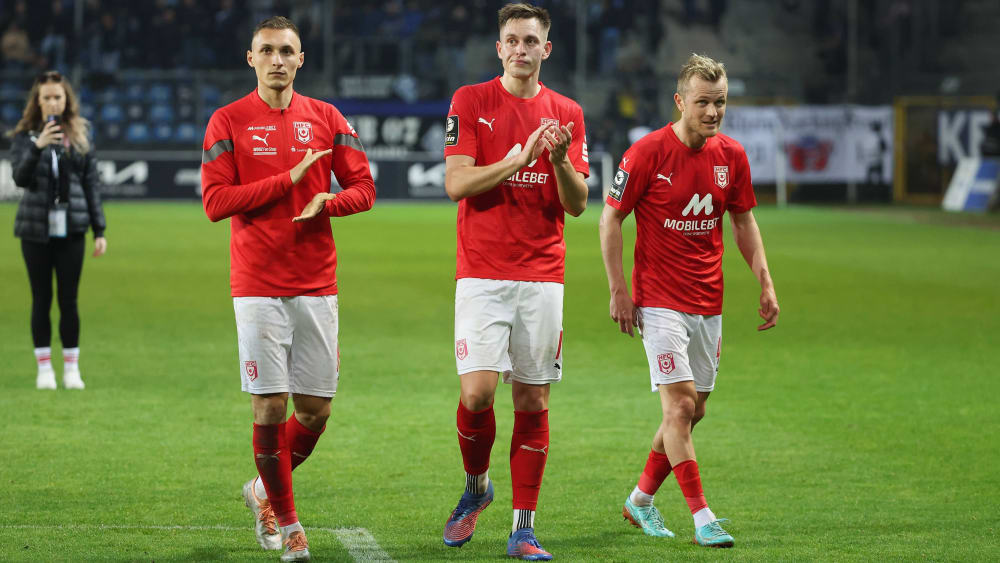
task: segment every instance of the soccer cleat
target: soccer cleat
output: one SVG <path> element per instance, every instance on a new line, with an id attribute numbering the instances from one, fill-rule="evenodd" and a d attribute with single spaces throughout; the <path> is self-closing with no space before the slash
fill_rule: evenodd
<path id="1" fill-rule="evenodd" d="M 720 523 L 729 519 L 718 519 L 703 526 L 695 530 L 695 534 L 692 543 L 705 547 L 728 548 L 733 547 L 734 543 L 734 538 L 721 527 Z"/>
<path id="2" fill-rule="evenodd" d="M 463 493 L 458 504 L 447 521 L 443 534 L 443 542 L 450 547 L 460 547 L 470 540 L 475 530 L 476 523 L 479 515 L 492 501 L 494 497 L 494 490 L 492 481 L 490 481 L 485 493 L 481 495 L 473 495 L 468 492 Z"/>
<path id="3" fill-rule="evenodd" d="M 84 389 L 85 386 L 78 370 L 67 370 L 64 374 L 63 379 L 64 387 L 67 389 Z"/>
<path id="4" fill-rule="evenodd" d="M 552 554 L 544 550 L 535 536 L 532 528 L 521 528 L 512 533 L 508 541 L 507 554 L 510 557 L 532 561 L 547 561 L 553 558 Z"/>
<path id="5" fill-rule="evenodd" d="M 284 540 L 285 549 L 279 559 L 283 562 L 310 561 L 311 556 L 308 550 L 308 544 L 304 532 L 300 531 L 294 531 L 289 534 L 288 538 Z"/>
<path id="6" fill-rule="evenodd" d="M 624 519 L 628 521 L 634 526 L 641 529 L 647 535 L 657 537 L 668 537 L 672 538 L 676 535 L 665 527 L 662 517 L 657 508 L 653 505 L 645 506 L 638 506 L 632 503 L 630 498 L 627 498 L 623 507 L 622 512 Z"/>
<path id="7" fill-rule="evenodd" d="M 57 388 L 55 374 L 53 370 L 51 368 L 47 369 L 39 369 L 36 379 L 36 389 L 51 389 L 53 390 Z"/>
<path id="8" fill-rule="evenodd" d="M 280 550 L 282 546 L 281 536 L 278 530 L 276 517 L 272 507 L 267 499 L 262 500 L 257 497 L 254 490 L 255 478 L 247 482 L 243 487 L 242 492 L 246 505 L 254 513 L 255 531 L 257 541 L 264 550 Z"/>

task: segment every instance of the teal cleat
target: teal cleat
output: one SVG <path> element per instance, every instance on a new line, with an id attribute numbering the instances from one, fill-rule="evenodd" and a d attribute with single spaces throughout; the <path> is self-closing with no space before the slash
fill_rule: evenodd
<path id="1" fill-rule="evenodd" d="M 695 535 L 692 543 L 705 547 L 726 548 L 730 548 L 734 546 L 734 538 L 721 527 L 720 523 L 729 519 L 718 519 L 695 530 Z"/>
<path id="2" fill-rule="evenodd" d="M 662 517 L 657 508 L 653 505 L 645 506 L 635 506 L 628 497 L 623 507 L 622 512 L 624 519 L 628 521 L 634 526 L 641 529 L 647 535 L 655 537 L 667 537 L 671 538 L 676 537 L 674 533 L 665 527 Z"/>

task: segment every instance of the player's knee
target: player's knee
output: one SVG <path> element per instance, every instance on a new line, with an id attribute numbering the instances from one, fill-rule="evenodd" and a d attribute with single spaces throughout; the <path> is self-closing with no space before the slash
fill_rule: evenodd
<path id="1" fill-rule="evenodd" d="M 487 390 L 463 390 L 461 397 L 461 401 L 465 408 L 473 412 L 481 411 L 492 405 L 494 399 L 493 394 Z"/>
<path id="2" fill-rule="evenodd" d="M 330 415 L 329 408 L 326 412 L 314 413 L 307 413 L 299 411 L 296 411 L 295 416 L 302 425 L 315 432 L 320 431 L 326 423 Z"/>
<path id="3" fill-rule="evenodd" d="M 663 414 L 663 422 L 668 425 L 693 425 L 696 414 L 696 405 L 693 399 L 686 397 L 678 397 L 670 401 L 669 406 Z"/>

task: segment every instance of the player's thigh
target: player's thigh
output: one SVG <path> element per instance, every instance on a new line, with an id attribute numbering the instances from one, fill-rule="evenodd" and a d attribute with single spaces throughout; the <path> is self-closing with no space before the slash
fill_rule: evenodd
<path id="1" fill-rule="evenodd" d="M 338 299 L 336 295 L 324 296 L 300 296 L 289 299 L 293 313 L 294 331 L 289 366 L 289 385 L 291 393 L 321 397 L 334 397 L 339 382 Z"/>
<path id="2" fill-rule="evenodd" d="M 455 352 L 457 372 L 463 374 L 478 371 L 504 372 L 510 370 L 509 346 L 511 326 L 513 322 L 516 292 L 516 282 L 471 278 L 457 279 L 455 305 Z"/>
<path id="3" fill-rule="evenodd" d="M 694 379 L 688 356 L 688 349 L 690 340 L 688 315 L 667 308 L 641 307 L 644 326 L 642 332 L 643 343 L 647 358 L 652 391 L 656 391 L 658 385 L 666 385 Z"/>
<path id="4" fill-rule="evenodd" d="M 711 392 L 714 388 L 717 376 L 721 351 L 721 343 L 722 329 L 721 314 L 711 316 L 698 316 L 698 321 L 692 328 L 690 343 L 688 349 L 690 366 L 692 370 L 696 388 L 698 392 Z"/>
<path id="5" fill-rule="evenodd" d="M 281 298 L 261 297 L 234 297 L 233 301 L 237 330 L 242 390 L 254 394 L 285 393 L 289 391 L 288 368 L 288 361 L 292 340 L 292 328 L 290 316 L 286 304 Z"/>
<path id="6" fill-rule="evenodd" d="M 534 385 L 542 385 L 560 381 L 563 367 L 563 330 L 562 325 L 564 286 L 560 283 L 547 282 L 519 282 L 519 295 L 517 305 L 517 312 L 511 333 L 510 343 L 511 373 L 504 373 L 504 381 L 508 383 L 514 381 Z"/>

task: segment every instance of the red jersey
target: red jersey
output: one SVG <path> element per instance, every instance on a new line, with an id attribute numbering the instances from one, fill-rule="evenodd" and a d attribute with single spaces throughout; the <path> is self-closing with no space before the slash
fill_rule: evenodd
<path id="1" fill-rule="evenodd" d="M 722 133 L 709 138 L 704 146 L 696 150 L 683 145 L 669 124 L 637 141 L 624 155 L 606 201 L 613 207 L 627 213 L 635 210 L 637 229 L 633 275 L 633 300 L 638 306 L 667 308 L 691 314 L 721 315 L 723 296 L 722 256 L 723 252 L 722 219 L 724 212 L 743 213 L 756 206 L 747 157 L 742 145 Z"/>
<path id="2" fill-rule="evenodd" d="M 221 108 L 212 115 L 205 134 L 201 175 L 203 202 L 207 214 L 212 222 L 231 217 L 231 288 L 233 297 L 314 296 L 336 294 L 336 251 L 328 218 L 366 211 L 373 206 L 375 190 L 366 155 L 357 134 L 335 106 L 294 93 L 288 109 L 273 109 L 264 102 L 255 90 L 243 98 Z M 331 191 L 331 169 L 345 189 L 326 205 L 321 218 L 298 223 L 291 222 L 317 193 Z M 293 186 L 289 170 L 301 161 L 306 150 L 321 151 L 332 147 L 334 151 L 313 164 L 302 179 Z"/>
<path id="3" fill-rule="evenodd" d="M 554 169 L 546 153 L 489 191 L 459 201 L 457 224 L 457 279 L 467 277 L 517 281 L 564 282 L 565 243 L 563 238 L 564 210 L 559 199 Z M 574 123 L 568 156 L 577 172 L 589 175 L 583 112 L 578 104 L 542 85 L 538 94 L 528 99 L 519 98 L 509 93 L 498 78 L 487 82 L 460 88 L 454 94 L 446 125 L 445 156 L 466 155 L 474 158 L 476 167 L 493 164 L 521 151 L 523 143 L 543 123 L 551 122 L 558 126 Z"/>

